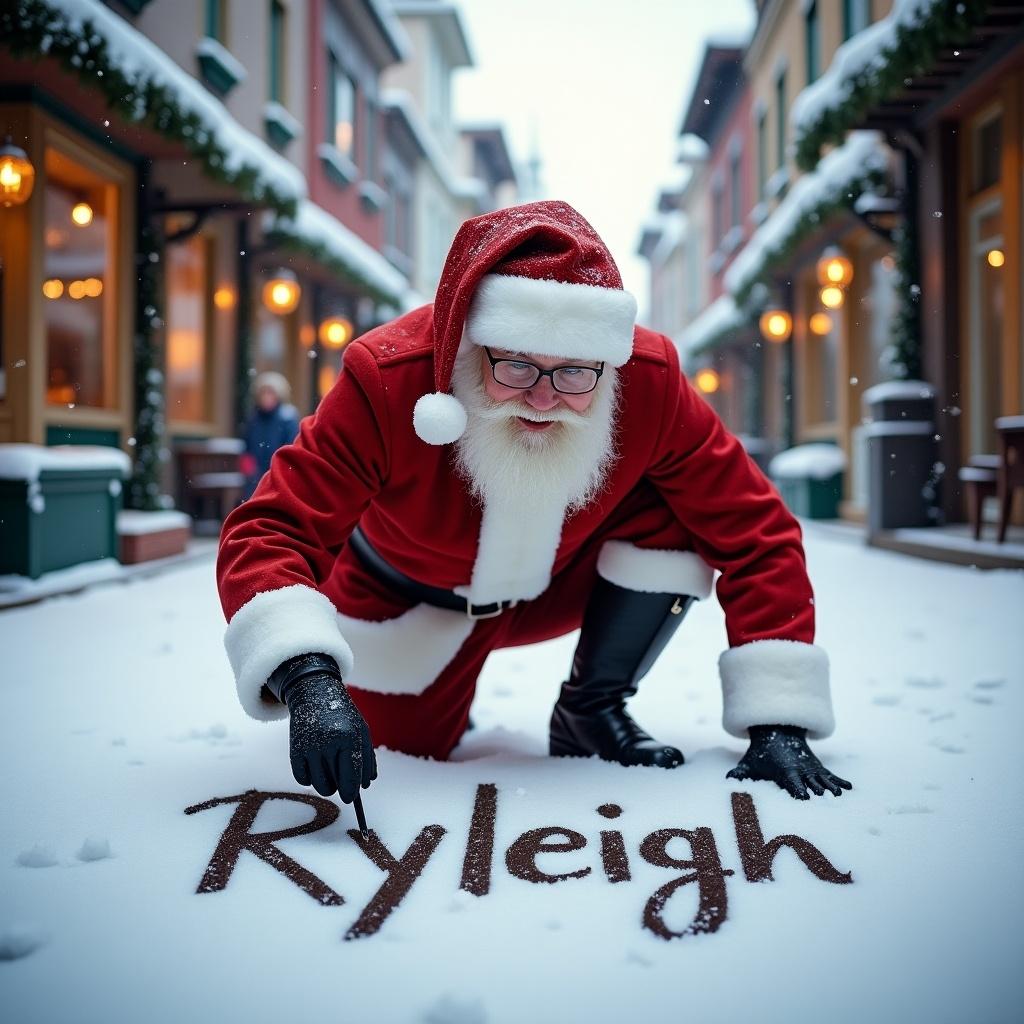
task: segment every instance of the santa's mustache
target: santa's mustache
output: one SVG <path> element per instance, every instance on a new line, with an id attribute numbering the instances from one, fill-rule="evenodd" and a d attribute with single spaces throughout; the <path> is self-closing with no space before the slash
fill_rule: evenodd
<path id="1" fill-rule="evenodd" d="M 565 423 L 573 427 L 581 427 L 589 423 L 589 417 L 564 407 L 558 407 L 542 412 L 521 404 L 510 402 L 497 402 L 490 399 L 475 410 L 476 415 L 485 420 L 494 421 L 510 420 L 519 418 L 538 423 L 553 422 Z"/>

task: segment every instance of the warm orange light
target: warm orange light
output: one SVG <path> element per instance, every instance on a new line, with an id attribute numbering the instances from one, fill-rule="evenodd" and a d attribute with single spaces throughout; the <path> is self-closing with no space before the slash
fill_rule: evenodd
<path id="1" fill-rule="evenodd" d="M 783 309 L 767 310 L 760 318 L 759 324 L 762 335 L 766 340 L 774 342 L 785 342 L 789 337 L 792 330 L 792 316 Z"/>
<path id="2" fill-rule="evenodd" d="M 64 294 L 64 287 L 63 282 L 59 279 L 49 279 L 44 282 L 42 286 L 42 290 L 45 297 L 49 299 L 58 299 Z"/>
<path id="3" fill-rule="evenodd" d="M 87 296 L 86 283 L 84 280 L 73 280 L 68 287 L 68 293 L 69 297 L 75 300 L 79 300 Z"/>
<path id="4" fill-rule="evenodd" d="M 823 286 L 833 286 L 846 287 L 852 282 L 854 274 L 852 262 L 836 248 L 832 247 L 824 252 L 818 261 L 816 267 L 818 282 Z"/>
<path id="5" fill-rule="evenodd" d="M 828 309 L 838 309 L 842 307 L 845 299 L 843 289 L 834 285 L 830 285 L 821 289 L 820 295 L 820 299 L 823 305 Z"/>
<path id="6" fill-rule="evenodd" d="M 335 384 L 337 377 L 337 370 L 328 364 L 325 364 L 320 367 L 317 377 L 318 387 L 318 393 L 321 398 L 327 395 Z"/>
<path id="7" fill-rule="evenodd" d="M 262 293 L 263 302 L 267 309 L 278 315 L 288 315 L 297 308 L 301 295 L 301 289 L 297 281 L 291 273 L 286 271 L 281 271 L 264 285 Z"/>
<path id="8" fill-rule="evenodd" d="M 718 373 L 714 370 L 710 368 L 706 368 L 699 371 L 696 375 L 695 382 L 698 389 L 705 394 L 713 394 L 720 388 L 720 378 Z"/>
<path id="9" fill-rule="evenodd" d="M 816 312 L 809 318 L 809 327 L 812 333 L 819 336 L 823 336 L 829 334 L 832 329 L 833 324 L 832 319 L 827 313 L 821 312 Z"/>
<path id="10" fill-rule="evenodd" d="M 317 332 L 313 325 L 308 323 L 301 325 L 299 332 L 299 341 L 303 348 L 307 349 L 311 349 L 316 340 Z"/>
<path id="11" fill-rule="evenodd" d="M 72 221 L 77 225 L 81 227 L 86 227 L 92 223 L 94 216 L 93 208 L 86 202 L 83 201 L 78 203 L 72 208 L 71 215 Z"/>
<path id="12" fill-rule="evenodd" d="M 229 310 L 234 307 L 236 299 L 235 293 L 229 286 L 220 286 L 214 291 L 213 298 L 214 304 L 218 310 Z"/>
<path id="13" fill-rule="evenodd" d="M 1005 255 L 1003 251 L 999 249 L 992 249 L 987 254 L 987 261 L 989 265 L 995 268 L 998 268 L 1003 266 L 1005 262 Z"/>
<path id="14" fill-rule="evenodd" d="M 35 171 L 24 150 L 9 143 L 0 147 L 0 202 L 5 207 L 20 205 L 27 201 L 33 190 Z"/>
<path id="15" fill-rule="evenodd" d="M 103 283 L 101 279 L 93 277 L 86 279 L 83 283 L 86 297 L 95 298 L 101 296 L 103 289 Z"/>
<path id="16" fill-rule="evenodd" d="M 343 349 L 353 336 L 353 325 L 348 319 L 339 316 L 326 319 L 320 324 L 318 334 L 320 342 L 326 347 L 337 349 Z"/>

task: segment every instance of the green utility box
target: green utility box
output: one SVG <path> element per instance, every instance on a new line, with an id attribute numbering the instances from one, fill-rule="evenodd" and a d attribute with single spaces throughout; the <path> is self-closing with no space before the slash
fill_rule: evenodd
<path id="1" fill-rule="evenodd" d="M 88 446 L 60 446 L 53 448 L 23 444 L 0 444 L 0 574 L 17 574 L 36 579 L 44 573 L 100 559 L 118 557 L 116 515 L 121 506 L 122 482 L 131 466 L 128 457 L 118 449 Z"/>
<path id="2" fill-rule="evenodd" d="M 837 519 L 843 493 L 844 453 L 838 446 L 831 444 L 808 444 L 792 448 L 775 456 L 770 465 L 770 475 L 790 511 L 799 516 L 814 519 Z"/>

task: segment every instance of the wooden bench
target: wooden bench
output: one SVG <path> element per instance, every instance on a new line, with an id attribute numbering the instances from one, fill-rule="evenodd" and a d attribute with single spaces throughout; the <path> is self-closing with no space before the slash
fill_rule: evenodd
<path id="1" fill-rule="evenodd" d="M 245 486 L 245 477 L 240 468 L 241 457 L 244 452 L 244 441 L 233 438 L 212 438 L 200 441 L 179 442 L 174 448 L 178 477 L 178 506 L 193 518 L 198 532 L 217 531 L 227 514 L 240 502 Z"/>

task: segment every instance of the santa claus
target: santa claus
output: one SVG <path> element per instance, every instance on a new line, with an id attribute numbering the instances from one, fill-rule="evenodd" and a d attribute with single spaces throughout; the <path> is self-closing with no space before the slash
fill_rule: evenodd
<path id="1" fill-rule="evenodd" d="M 463 223 L 448 255 L 434 302 L 375 329 L 348 346 L 343 373 L 292 444 L 280 449 L 254 495 L 227 517 L 221 537 L 216 576 L 227 625 L 225 642 L 242 707 L 258 720 L 290 717 L 291 763 L 297 782 L 349 802 L 377 776 L 373 745 L 444 760 L 465 733 L 478 675 L 489 652 L 582 631 L 551 718 L 550 753 L 671 769 L 684 764 L 683 753 L 650 737 L 624 707 L 695 601 L 709 596 L 717 569 L 717 596 L 725 612 L 729 647 L 719 658 L 726 731 L 751 743 L 732 777 L 773 780 L 797 798 L 851 787 L 822 766 L 805 741 L 833 731 L 826 653 L 814 644 L 814 605 L 797 523 L 741 446 L 684 378 L 671 341 L 634 324 L 636 308 L 606 247 L 591 226 L 565 202 L 541 202 L 489 213 Z"/>

